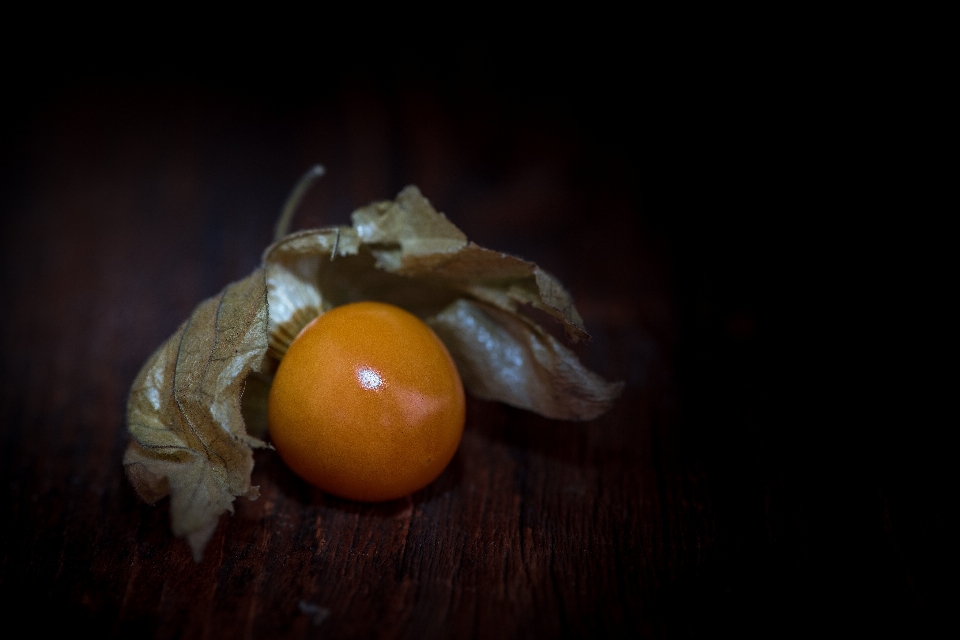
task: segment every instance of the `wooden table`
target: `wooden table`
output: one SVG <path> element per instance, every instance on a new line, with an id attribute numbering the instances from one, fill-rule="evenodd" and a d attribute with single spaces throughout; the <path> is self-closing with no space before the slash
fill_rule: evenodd
<path id="1" fill-rule="evenodd" d="M 776 308 L 767 296 L 766 254 L 743 229 L 757 219 L 720 189 L 715 209 L 691 213 L 684 179 L 658 186 L 642 172 L 653 164 L 669 175 L 655 154 L 630 155 L 630 145 L 557 104 L 443 89 L 426 82 L 405 87 L 346 82 L 333 91 L 292 104 L 248 94 L 165 86 L 79 86 L 54 93 L 36 104 L 5 145 L 2 226 L 2 325 L 0 580 L 5 621 L 29 610 L 31 630 L 93 631 L 107 637 L 206 638 L 395 638 L 714 637 L 721 630 L 775 637 L 832 630 L 905 631 L 920 629 L 944 600 L 927 547 L 938 520 L 906 477 L 921 466 L 866 465 L 828 450 L 802 413 L 780 405 Z M 303 204 L 296 227 L 346 223 L 350 210 L 414 184 L 477 243 L 534 260 L 568 285 L 594 339 L 580 357 L 608 379 L 626 381 L 625 393 L 610 414 L 585 424 L 554 421 L 499 404 L 469 398 L 465 434 L 456 458 L 436 482 L 407 499 L 372 506 L 326 497 L 294 476 L 272 451 L 258 451 L 253 477 L 261 499 L 238 499 L 235 514 L 223 517 L 200 564 L 170 531 L 167 502 L 149 506 L 140 501 L 123 475 L 126 394 L 143 361 L 201 301 L 256 268 L 289 187 L 315 161 L 329 170 Z"/>

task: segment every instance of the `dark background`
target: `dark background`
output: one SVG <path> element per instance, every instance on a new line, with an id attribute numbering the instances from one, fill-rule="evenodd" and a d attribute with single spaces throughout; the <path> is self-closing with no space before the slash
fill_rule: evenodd
<path id="1" fill-rule="evenodd" d="M 855 367 L 869 334 L 849 313 L 857 280 L 836 261 L 847 235 L 850 201 L 836 188 L 861 129 L 853 79 L 811 61 L 810 50 L 767 40 L 681 38 L 649 45 L 644 31 L 620 26 L 589 47 L 567 34 L 430 40 L 404 32 L 387 44 L 364 32 L 347 48 L 238 39 L 214 53 L 187 55 L 132 38 L 66 49 L 53 66 L 8 65 L 10 109 L 2 140 L 2 285 L 3 317 L 1 605 L 9 616 L 27 609 L 43 612 L 38 625 L 157 637 L 580 636 L 710 637 L 722 631 L 777 636 L 837 630 L 888 634 L 923 631 L 945 607 L 943 521 L 946 456 L 911 405 L 909 382 L 885 399 L 860 391 Z M 122 474 L 125 393 L 143 361 L 201 301 L 256 267 L 287 193 L 302 172 L 318 161 L 329 171 L 305 199 L 294 226 L 347 224 L 349 211 L 414 184 L 475 242 L 536 261 L 568 286 L 595 340 L 579 353 L 600 374 L 628 385 L 612 414 L 582 426 L 553 422 L 503 406 L 470 400 L 464 445 L 447 473 L 412 499 L 386 505 L 358 505 L 320 495 L 292 476 L 270 452 L 258 453 L 254 480 L 265 495 L 222 522 L 200 566 L 170 533 L 165 502 L 153 508 L 140 503 Z M 899 340 L 889 335 L 879 348 L 896 351 Z M 316 626 L 313 606 L 331 611 Z"/>

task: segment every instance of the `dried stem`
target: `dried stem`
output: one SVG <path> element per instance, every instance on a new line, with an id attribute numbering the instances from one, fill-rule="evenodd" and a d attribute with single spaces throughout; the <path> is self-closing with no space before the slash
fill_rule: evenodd
<path id="1" fill-rule="evenodd" d="M 275 229 L 274 241 L 278 241 L 287 235 L 294 215 L 302 199 L 314 181 L 325 174 L 325 168 L 321 165 L 317 164 L 310 168 L 299 180 L 287 199 L 285 203 Z"/>

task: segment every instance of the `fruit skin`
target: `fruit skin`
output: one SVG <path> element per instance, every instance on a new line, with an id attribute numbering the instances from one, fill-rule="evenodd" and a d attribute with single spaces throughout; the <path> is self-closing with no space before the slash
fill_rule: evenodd
<path id="1" fill-rule="evenodd" d="M 324 491 L 349 499 L 373 502 L 399 498 L 418 490 L 437 478 L 455 454 L 462 435 L 465 417 L 464 391 L 456 366 L 442 342 L 423 321 L 396 306 L 375 302 L 360 302 L 334 308 L 304 327 L 282 359 L 270 391 L 267 417 L 272 443 L 286 463 L 301 477 Z"/>

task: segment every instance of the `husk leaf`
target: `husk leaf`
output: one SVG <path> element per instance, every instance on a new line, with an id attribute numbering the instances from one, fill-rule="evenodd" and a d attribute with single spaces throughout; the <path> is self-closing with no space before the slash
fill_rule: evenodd
<path id="1" fill-rule="evenodd" d="M 135 380 L 128 400 L 127 421 L 132 438 L 123 460 L 129 480 L 142 498 L 150 504 L 170 494 L 173 533 L 187 538 L 197 562 L 222 513 L 232 510 L 235 496 L 258 497 L 260 491 L 249 482 L 253 466 L 252 447 L 264 447 L 266 443 L 247 434 L 240 411 L 240 398 L 246 376 L 262 367 L 267 346 L 267 313 L 264 271 L 260 268 L 245 279 L 227 287 L 221 294 L 200 304 L 178 331 L 151 356 Z"/>
<path id="2" fill-rule="evenodd" d="M 251 447 L 262 447 L 265 428 L 264 407 L 273 369 L 299 331 L 314 317 L 335 306 L 362 300 L 377 300 L 401 306 L 429 323 L 451 352 L 467 390 L 477 397 L 499 401 L 561 420 L 590 420 L 604 413 L 621 393 L 622 383 L 609 383 L 583 366 L 572 351 L 543 329 L 526 309 L 534 308 L 557 319 L 572 342 L 589 338 L 570 297 L 557 280 L 531 262 L 475 245 L 413 187 L 406 187 L 393 202 L 375 203 L 352 213 L 352 226 L 305 231 L 288 235 L 266 249 L 261 269 L 198 306 L 189 320 L 148 360 L 134 383 L 128 406 L 128 423 L 132 438 L 124 459 L 128 476 L 139 494 L 150 503 L 170 494 L 172 528 L 176 535 L 186 537 L 198 561 L 219 518 L 239 495 L 255 499 L 259 490 L 249 484 L 253 463 Z"/>

